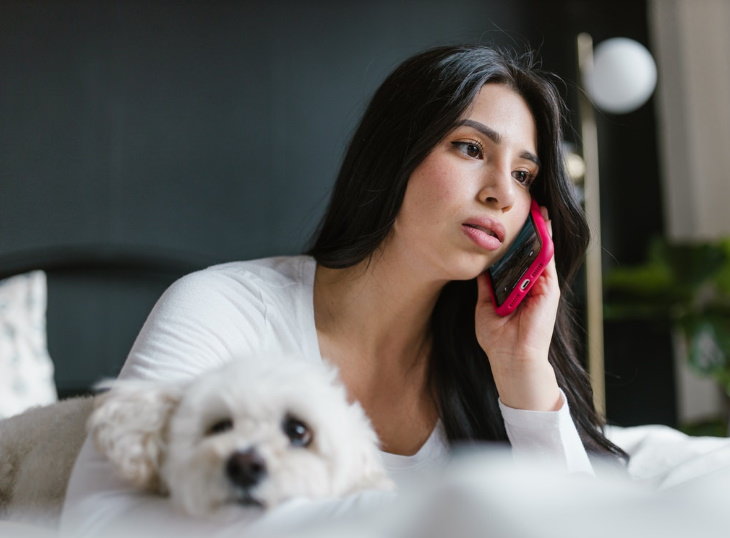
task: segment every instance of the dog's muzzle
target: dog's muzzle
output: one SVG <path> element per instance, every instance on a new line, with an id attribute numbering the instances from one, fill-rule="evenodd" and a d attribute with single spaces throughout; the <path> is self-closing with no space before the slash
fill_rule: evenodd
<path id="1" fill-rule="evenodd" d="M 225 471 L 228 478 L 235 486 L 247 490 L 258 484 L 267 474 L 266 464 L 264 460 L 253 447 L 244 451 L 237 451 L 232 454 L 227 461 Z"/>

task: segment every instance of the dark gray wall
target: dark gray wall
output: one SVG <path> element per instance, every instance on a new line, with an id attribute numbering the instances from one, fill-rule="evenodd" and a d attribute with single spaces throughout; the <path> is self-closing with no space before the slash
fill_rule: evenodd
<path id="1" fill-rule="evenodd" d="M 96 243 L 143 245 L 184 250 L 224 259 L 298 251 L 318 219 L 349 134 L 374 88 L 399 60 L 420 49 L 444 42 L 479 39 L 498 26 L 514 27 L 511 9 L 500 1 L 393 1 L 369 2 L 65 2 L 61 1 L 5 3 L 0 8 L 1 148 L 0 253 L 31 247 Z"/>
<path id="2" fill-rule="evenodd" d="M 467 41 L 536 48 L 546 68 L 564 79 L 562 90 L 571 109 L 576 110 L 575 34 L 588 30 L 596 41 L 622 35 L 648 43 L 645 0 L 435 0 L 175 2 L 93 0 L 86 2 L 1 0 L 0 5 L 0 258 L 33 249 L 103 246 L 129 251 L 170 255 L 190 265 L 299 252 L 319 219 L 348 139 L 370 95 L 394 65 L 416 51 L 439 44 Z M 82 388 L 99 377 L 116 373 L 153 302 L 176 275 L 172 270 L 153 275 L 93 273 L 82 281 L 68 274 L 52 275 L 48 318 L 49 348 L 58 365 L 56 378 L 62 390 Z M 629 115 L 599 114 L 605 264 L 610 265 L 639 262 L 652 236 L 661 234 L 661 200 L 652 103 Z M 671 350 L 666 329 L 607 326 L 608 416 L 621 424 L 674 421 Z"/>
<path id="3" fill-rule="evenodd" d="M 418 50 L 443 43 L 469 41 L 508 43 L 521 34 L 520 2 L 493 0 L 366 1 L 127 2 L 7 1 L 0 2 L 0 256 L 35 249 L 99 245 L 166 252 L 208 262 L 299 252 L 322 212 L 346 143 L 372 91 L 397 63 Z M 101 376 L 115 374 L 152 303 L 168 283 L 164 278 L 141 283 L 101 274 L 86 282 L 64 275 L 51 281 L 48 321 L 49 347 L 58 366 L 56 378 L 62 390 L 80 388 Z"/>

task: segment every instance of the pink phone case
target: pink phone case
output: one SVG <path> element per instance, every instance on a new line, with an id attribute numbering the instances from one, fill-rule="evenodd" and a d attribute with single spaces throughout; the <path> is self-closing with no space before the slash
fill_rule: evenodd
<path id="1" fill-rule="evenodd" d="M 506 299 L 501 305 L 497 305 L 497 297 L 494 288 L 494 284 L 489 273 L 490 288 L 495 306 L 496 313 L 501 316 L 506 316 L 513 312 L 527 295 L 529 291 L 546 267 L 553 255 L 554 247 L 545 221 L 542 216 L 538 203 L 533 199 L 531 204 L 529 216 L 532 220 L 541 245 L 540 251 L 530 265 L 519 278 L 516 284 Z"/>

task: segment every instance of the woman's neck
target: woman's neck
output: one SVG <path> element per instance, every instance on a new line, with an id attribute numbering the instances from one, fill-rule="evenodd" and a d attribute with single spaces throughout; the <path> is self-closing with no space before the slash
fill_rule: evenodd
<path id="1" fill-rule="evenodd" d="M 437 419 L 437 408 L 428 376 L 431 345 L 430 318 L 443 283 L 439 284 L 403 271 L 404 264 L 388 264 L 384 258 L 376 256 L 371 260 L 346 269 L 329 269 L 318 265 L 315 275 L 314 292 L 315 325 L 323 357 L 337 366 L 350 398 L 360 402 L 376 429 L 384 450 L 400 454 L 413 454 L 420 448 L 432 431 Z"/>
<path id="2" fill-rule="evenodd" d="M 318 266 L 315 274 L 314 291 L 314 307 L 317 330 L 322 337 L 334 339 L 357 350 L 356 355 L 365 355 L 376 361 L 381 358 L 390 362 L 398 360 L 404 368 L 413 367 L 413 361 L 422 358 L 424 348 L 430 344 L 429 327 L 431 314 L 443 283 L 428 282 L 396 269 L 384 259 L 376 256 L 372 259 L 346 269 L 334 269 Z"/>

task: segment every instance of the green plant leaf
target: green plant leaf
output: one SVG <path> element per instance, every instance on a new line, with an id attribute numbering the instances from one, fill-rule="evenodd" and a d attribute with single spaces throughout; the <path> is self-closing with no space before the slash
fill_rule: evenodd
<path id="1" fill-rule="evenodd" d="M 725 258 L 725 264 L 717 271 L 716 281 L 719 291 L 728 298 L 730 298 L 730 238 L 720 241 L 718 246 L 724 252 Z"/>
<path id="2" fill-rule="evenodd" d="M 721 270 L 726 263 L 726 254 L 720 245 L 711 243 L 675 243 L 671 244 L 663 243 L 664 256 L 676 281 L 690 287 L 695 288 L 701 285 Z"/>
<path id="3" fill-rule="evenodd" d="M 688 358 L 690 364 L 697 372 L 714 378 L 730 395 L 730 317 L 724 316 L 695 316 L 684 319 L 680 324 L 687 342 Z"/>

